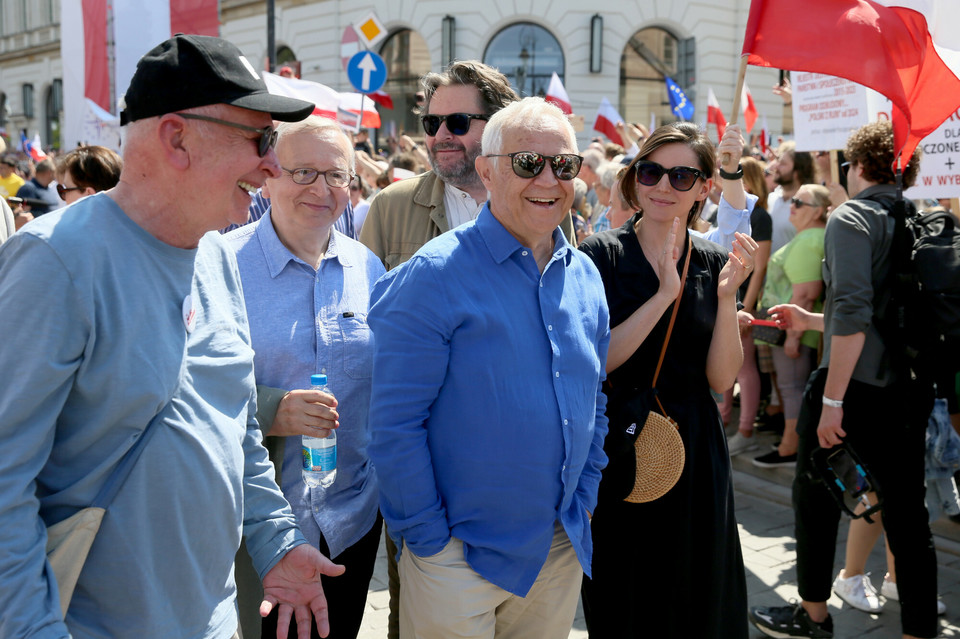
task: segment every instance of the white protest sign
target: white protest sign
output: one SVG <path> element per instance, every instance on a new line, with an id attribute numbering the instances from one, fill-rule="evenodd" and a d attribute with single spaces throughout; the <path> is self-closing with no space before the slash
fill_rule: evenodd
<path id="1" fill-rule="evenodd" d="M 822 74 L 805 72 L 795 72 L 791 74 L 793 91 L 792 106 L 797 151 L 813 151 L 843 149 L 850 133 L 869 121 L 867 105 L 867 89 L 861 85 L 845 79 Z"/>
<path id="2" fill-rule="evenodd" d="M 793 112 L 797 150 L 810 151 L 844 149 L 849 135 L 868 122 L 891 118 L 891 101 L 875 91 L 845 79 L 819 74 L 798 72 L 793 74 Z M 938 198 L 951 198 L 960 196 L 960 108 L 946 122 L 922 141 L 920 147 L 922 152 L 920 171 L 914 187 L 904 192 L 909 199 Z"/>
<path id="3" fill-rule="evenodd" d="M 922 152 L 920 164 L 920 170 L 913 187 L 904 192 L 908 199 L 935 199 L 960 197 L 960 108 L 937 129 L 921 141 L 919 147 Z M 882 119 L 890 119 L 892 104 L 890 100 L 878 93 L 868 89 L 868 102 L 871 121 Z"/>

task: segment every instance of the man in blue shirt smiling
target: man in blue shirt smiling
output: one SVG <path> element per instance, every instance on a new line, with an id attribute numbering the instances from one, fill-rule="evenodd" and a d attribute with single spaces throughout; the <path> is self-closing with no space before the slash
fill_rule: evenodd
<path id="1" fill-rule="evenodd" d="M 386 274 L 374 288 L 369 319 L 375 338 L 370 454 L 380 478 L 381 510 L 401 549 L 400 635 L 423 637 L 566 637 L 574 617 L 582 571 L 589 573 L 592 550 L 589 523 L 605 458 L 601 445 L 607 429 L 601 385 L 609 339 L 608 312 L 598 272 L 565 238 L 557 226 L 570 207 L 580 162 L 573 131 L 562 111 L 535 97 L 511 104 L 490 118 L 475 167 L 491 197 L 475 220 L 429 242 L 406 263 Z"/>

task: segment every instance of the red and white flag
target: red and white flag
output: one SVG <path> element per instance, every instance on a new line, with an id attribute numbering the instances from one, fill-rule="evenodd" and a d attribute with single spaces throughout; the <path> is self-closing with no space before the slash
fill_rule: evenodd
<path id="1" fill-rule="evenodd" d="M 767 119 L 764 113 L 762 117 L 762 126 L 760 134 L 760 149 L 764 156 L 766 156 L 768 152 L 768 148 L 769 130 Z"/>
<path id="2" fill-rule="evenodd" d="M 752 0 L 743 49 L 753 65 L 821 73 L 845 78 L 871 88 L 891 99 L 896 151 L 909 159 L 919 142 L 960 107 L 960 32 L 955 28 L 960 22 L 960 3 L 955 0 Z"/>
<path id="3" fill-rule="evenodd" d="M 94 117 L 85 100 L 108 113 L 117 113 L 117 103 L 110 104 L 112 79 L 115 102 L 124 95 L 140 57 L 156 45 L 178 32 L 219 36 L 219 0 L 110 0 L 61 0 L 61 24 L 71 26 L 61 30 L 60 36 L 63 71 L 64 128 L 61 138 L 61 148 L 71 148 L 79 142 L 104 142 L 100 140 L 92 140 L 83 133 L 91 125 L 84 119 Z M 108 54 L 108 43 L 113 45 L 113 69 Z M 112 31 L 108 32 L 108 26 L 112 21 Z"/>
<path id="4" fill-rule="evenodd" d="M 394 107 L 392 97 L 387 93 L 381 90 L 379 90 L 374 92 L 367 94 L 370 99 L 387 109 L 393 109 Z"/>
<path id="5" fill-rule="evenodd" d="M 718 139 L 722 139 L 726 128 L 727 122 L 722 112 L 718 101 L 712 89 L 708 87 L 708 100 L 707 119 L 708 123 L 715 123 L 718 134 Z"/>
<path id="6" fill-rule="evenodd" d="M 545 97 L 546 101 L 555 105 L 568 115 L 573 113 L 569 97 L 557 73 L 553 72 Z"/>
<path id="7" fill-rule="evenodd" d="M 744 124 L 744 133 L 749 133 L 754 126 L 758 117 L 758 111 L 750 91 L 746 83 L 744 82 L 741 93 L 741 105 L 743 110 Z"/>
<path id="8" fill-rule="evenodd" d="M 616 124 L 624 120 L 610 102 L 604 96 L 599 106 L 593 129 L 603 134 L 614 143 L 623 146 L 623 141 L 616 129 Z"/>

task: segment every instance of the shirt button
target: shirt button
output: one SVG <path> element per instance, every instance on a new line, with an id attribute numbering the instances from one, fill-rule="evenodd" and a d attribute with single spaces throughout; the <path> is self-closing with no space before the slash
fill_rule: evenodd
<path id="1" fill-rule="evenodd" d="M 568 425 L 568 423 L 569 423 L 567 419 L 564 419 L 563 423 L 565 424 L 563 425 Z"/>
<path id="2" fill-rule="evenodd" d="M 552 325 L 548 325 L 548 331 L 552 331 L 553 329 Z"/>
<path id="3" fill-rule="evenodd" d="M 559 378 L 560 376 L 560 374 L 558 370 L 555 374 L 555 377 Z"/>
<path id="4" fill-rule="evenodd" d="M 562 467 L 562 471 L 565 471 L 566 470 L 566 466 L 564 464 Z"/>
<path id="5" fill-rule="evenodd" d="M 523 252 L 522 250 L 522 254 L 523 256 L 527 256 L 528 255 L 528 251 L 524 250 Z"/>
<path id="6" fill-rule="evenodd" d="M 542 288 L 543 286 L 543 282 L 540 282 L 539 286 Z"/>

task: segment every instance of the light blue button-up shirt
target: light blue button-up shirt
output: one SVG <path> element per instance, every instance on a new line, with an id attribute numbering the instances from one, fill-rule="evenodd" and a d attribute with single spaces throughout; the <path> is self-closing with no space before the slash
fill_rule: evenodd
<path id="1" fill-rule="evenodd" d="M 531 249 L 523 247 L 484 206 L 477 219 L 427 242 L 408 262 L 386 274 L 374 288 L 369 322 L 375 333 L 374 381 L 370 416 L 373 434 L 370 452 L 381 481 L 381 510 L 392 534 L 420 557 L 440 552 L 452 536 L 463 541 L 466 561 L 485 579 L 521 597 L 528 592 L 547 558 L 557 519 L 563 524 L 585 572 L 590 573 L 592 546 L 587 513 L 595 507 L 601 470 L 607 461 L 601 446 L 607 430 L 602 383 L 609 340 L 609 317 L 602 283 L 594 265 L 554 230 L 554 253 L 541 275 Z"/>
<path id="2" fill-rule="evenodd" d="M 329 388 L 337 398 L 339 416 L 337 474 L 334 484 L 327 489 L 306 487 L 301 477 L 300 437 L 291 437 L 286 444 L 281 472 L 281 488 L 293 508 L 306 539 L 316 546 L 322 533 L 333 558 L 358 541 L 375 523 L 378 509 L 376 474 L 367 455 L 369 428 L 368 417 L 373 345 L 366 319 L 370 293 L 375 281 L 385 272 L 381 262 L 365 246 L 332 229 L 326 254 L 318 270 L 292 254 L 279 240 L 269 211 L 261 220 L 227 234 L 226 238 L 236 251 L 251 332 L 256 380 L 261 385 L 286 389 L 308 388 L 311 374 L 327 373 Z"/>

